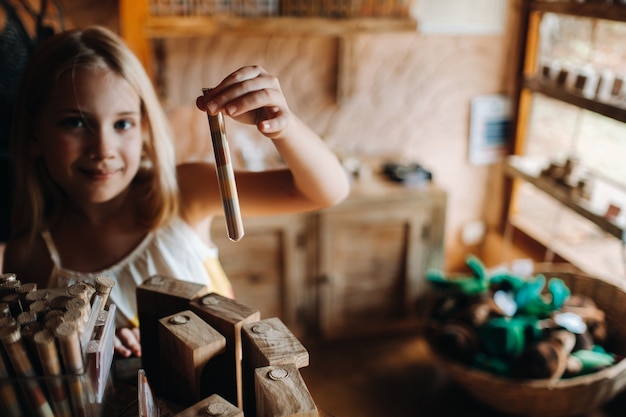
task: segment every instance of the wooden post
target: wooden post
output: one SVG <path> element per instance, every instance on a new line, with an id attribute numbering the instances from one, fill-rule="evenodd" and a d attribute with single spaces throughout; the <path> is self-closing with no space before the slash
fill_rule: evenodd
<path id="1" fill-rule="evenodd" d="M 255 372 L 256 417 L 318 417 L 318 413 L 317 408 L 303 379 L 297 367 L 293 364 L 272 366 L 257 368 Z"/>
<path id="2" fill-rule="evenodd" d="M 244 417 L 243 411 L 233 405 L 217 394 L 214 394 L 207 398 L 206 398 L 192 406 L 173 416 L 176 417 L 193 417 L 204 416 L 209 417 L 213 416 L 226 417 Z"/>
<path id="3" fill-rule="evenodd" d="M 153 78 L 153 67 L 151 46 L 149 39 L 145 36 L 144 27 L 149 14 L 149 4 L 148 0 L 120 0 L 118 5 L 119 9 L 120 31 L 122 36 L 129 47 L 141 62 L 149 76 Z"/>
<path id="4" fill-rule="evenodd" d="M 142 353 L 142 366 L 150 383 L 151 387 L 157 394 L 161 394 L 160 389 L 160 367 L 158 331 L 159 327 L 159 319 L 188 309 L 190 300 L 206 295 L 209 291 L 207 286 L 180 280 L 175 278 L 162 276 L 152 276 L 137 287 L 136 294 Z"/>
<path id="5" fill-rule="evenodd" d="M 161 385 L 164 397 L 188 406 L 200 400 L 205 394 L 202 389 L 202 382 L 204 378 L 216 378 L 221 379 L 223 375 L 206 375 L 205 368 L 209 361 L 218 354 L 224 352 L 226 341 L 222 335 L 190 310 L 185 310 L 159 320 L 159 346 L 161 361 Z"/>
<path id="6" fill-rule="evenodd" d="M 279 318 L 269 318 L 253 323 L 249 323 L 243 326 L 242 340 L 244 351 L 244 362 L 253 364 L 257 367 L 273 365 L 293 364 L 300 368 L 305 367 L 309 365 L 309 354 L 307 350 Z"/>
<path id="7" fill-rule="evenodd" d="M 219 372 L 222 376 L 219 381 L 215 379 L 215 387 L 208 387 L 243 410 L 242 371 L 242 352 L 241 333 L 243 325 L 260 320 L 260 312 L 257 310 L 215 293 L 211 293 L 195 300 L 190 303 L 191 310 L 223 335 L 226 340 L 226 349 L 224 354 L 212 361 L 215 373 Z"/>
<path id="8" fill-rule="evenodd" d="M 268 366 L 293 364 L 297 369 L 309 365 L 309 353 L 300 342 L 279 318 L 270 318 L 253 323 L 249 323 L 243 326 L 242 331 L 244 412 L 247 415 L 256 416 L 256 403 L 254 398 L 255 388 L 255 369 Z"/>

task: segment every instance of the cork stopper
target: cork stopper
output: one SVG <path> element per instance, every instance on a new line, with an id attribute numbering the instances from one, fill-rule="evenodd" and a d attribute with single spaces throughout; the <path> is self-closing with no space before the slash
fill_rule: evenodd
<path id="1" fill-rule="evenodd" d="M 21 281 L 16 279 L 17 280 L 11 280 L 0 283 L 0 287 L 2 290 L 9 291 L 16 291 L 16 289 L 22 285 Z"/>
<path id="2" fill-rule="evenodd" d="M 39 316 L 44 316 L 49 310 L 49 302 L 46 300 L 39 300 L 31 303 L 29 307 L 29 311 L 34 313 L 38 315 Z"/>
<path id="3" fill-rule="evenodd" d="M 50 331 L 54 332 L 59 326 L 65 322 L 65 318 L 61 315 L 59 316 L 54 316 L 50 318 L 47 318 L 45 321 L 44 327 Z"/>
<path id="4" fill-rule="evenodd" d="M 54 333 L 57 338 L 61 339 L 65 339 L 70 338 L 78 333 L 78 328 L 76 324 L 71 322 L 65 321 L 54 329 Z"/>
<path id="5" fill-rule="evenodd" d="M 70 296 L 75 297 L 79 297 L 85 299 L 88 303 L 91 299 L 91 298 L 96 291 L 96 289 L 93 285 L 83 282 L 78 283 L 74 284 L 67 288 L 67 292 Z"/>
<path id="6" fill-rule="evenodd" d="M 108 277 L 100 276 L 96 278 L 95 286 L 97 293 L 102 296 L 106 299 L 111 290 L 115 285 L 115 281 Z"/>
<path id="7" fill-rule="evenodd" d="M 0 275 L 0 283 L 3 283 L 9 281 L 13 281 L 17 280 L 17 275 L 14 273 L 3 273 L 1 274 Z"/>
<path id="8" fill-rule="evenodd" d="M 0 328 L 3 327 L 8 327 L 12 326 L 17 325 L 17 323 L 14 317 L 10 316 L 3 316 L 5 317 L 0 317 Z"/>
<path id="9" fill-rule="evenodd" d="M 21 327 L 21 333 L 22 337 L 26 340 L 32 340 L 35 334 L 44 329 L 41 323 L 37 321 L 34 322 L 31 322 L 26 324 Z"/>
<path id="10" fill-rule="evenodd" d="M 18 324 L 22 326 L 36 321 L 37 319 L 37 314 L 31 311 L 26 311 L 19 314 L 16 319 Z"/>
<path id="11" fill-rule="evenodd" d="M 63 316 L 65 312 L 62 310 L 47 310 L 49 311 L 45 312 L 45 319 L 44 321 L 55 318 L 56 317 L 61 317 Z"/>
<path id="12" fill-rule="evenodd" d="M 52 299 L 49 303 L 50 309 L 55 309 L 64 310 L 66 309 L 66 305 L 68 301 L 74 299 L 74 297 L 72 297 L 68 295 L 69 296 L 58 296 Z"/>
<path id="13" fill-rule="evenodd" d="M 72 298 L 66 302 L 65 307 L 66 311 L 75 310 L 81 310 L 85 309 L 88 305 L 87 301 L 83 298 L 79 297 L 74 297 L 76 298 Z"/>
<path id="14" fill-rule="evenodd" d="M 72 322 L 78 324 L 82 321 L 83 317 L 83 313 L 82 310 L 74 309 L 73 310 L 69 310 L 64 313 L 63 316 L 65 322 Z"/>
<path id="15" fill-rule="evenodd" d="M 23 296 L 32 291 L 38 290 L 37 289 L 37 284 L 35 283 L 24 283 L 19 286 L 16 290 L 17 293 Z"/>
<path id="16" fill-rule="evenodd" d="M 9 304 L 5 302 L 1 302 L 0 305 L 0 316 L 6 316 L 10 315 L 10 308 Z"/>
<path id="17" fill-rule="evenodd" d="M 19 326 L 18 327 L 17 323 L 8 326 L 0 327 L 0 341 L 5 345 L 10 345 L 20 341 L 21 339 L 21 334 Z"/>
<path id="18" fill-rule="evenodd" d="M 25 300 L 28 302 L 33 302 L 41 300 L 48 299 L 49 295 L 48 291 L 44 289 L 36 289 L 27 293 L 25 296 Z"/>
<path id="19" fill-rule="evenodd" d="M 51 343 L 54 343 L 55 339 L 53 334 L 49 330 L 45 329 L 36 333 L 33 338 L 34 343 L 38 345 L 47 345 Z"/>

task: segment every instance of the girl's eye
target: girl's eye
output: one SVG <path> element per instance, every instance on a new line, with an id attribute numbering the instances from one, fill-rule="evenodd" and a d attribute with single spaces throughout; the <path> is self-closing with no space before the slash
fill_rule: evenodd
<path id="1" fill-rule="evenodd" d="M 78 117 L 72 117 L 65 119 L 64 119 L 61 124 L 70 128 L 82 128 L 86 126 L 85 122 L 82 118 Z"/>
<path id="2" fill-rule="evenodd" d="M 116 130 L 127 130 L 131 129 L 134 125 L 134 123 L 132 121 L 128 120 L 119 120 L 121 121 L 117 121 L 114 126 Z"/>

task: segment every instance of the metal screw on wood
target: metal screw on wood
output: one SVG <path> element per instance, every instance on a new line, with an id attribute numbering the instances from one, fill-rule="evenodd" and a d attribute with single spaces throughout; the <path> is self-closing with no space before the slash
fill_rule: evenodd
<path id="1" fill-rule="evenodd" d="M 219 304 L 219 299 L 211 295 L 210 295 L 203 297 L 201 300 L 201 304 L 207 306 L 211 305 L 215 305 Z"/>
<path id="2" fill-rule="evenodd" d="M 205 410 L 207 415 L 212 416 L 218 416 L 224 414 L 226 411 L 226 407 L 224 404 L 220 403 L 212 403 L 207 406 Z"/>
<path id="3" fill-rule="evenodd" d="M 270 325 L 261 323 L 263 324 L 257 324 L 252 327 L 252 332 L 259 334 L 264 334 L 269 332 L 273 329 L 272 328 Z"/>
<path id="4" fill-rule="evenodd" d="M 179 325 L 186 324 L 190 321 L 190 317 L 185 315 L 177 315 L 170 318 L 169 321 L 172 324 Z"/>
<path id="5" fill-rule="evenodd" d="M 165 280 L 161 277 L 152 277 L 149 282 L 151 284 L 149 285 L 160 286 L 165 284 Z"/>
<path id="6" fill-rule="evenodd" d="M 271 380 L 278 381 L 286 378 L 289 374 L 287 370 L 282 368 L 275 368 L 277 369 L 273 369 L 268 372 L 268 376 Z"/>

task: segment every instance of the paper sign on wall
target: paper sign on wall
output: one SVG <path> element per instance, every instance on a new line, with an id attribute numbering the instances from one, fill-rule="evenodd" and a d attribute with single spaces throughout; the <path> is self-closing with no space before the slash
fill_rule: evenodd
<path id="1" fill-rule="evenodd" d="M 470 132 L 469 139 L 469 159 L 471 163 L 478 165 L 482 165 L 494 163 L 500 160 L 508 151 L 509 140 L 511 136 L 511 101 L 509 97 L 505 95 L 486 95 L 475 97 L 471 103 Z"/>

